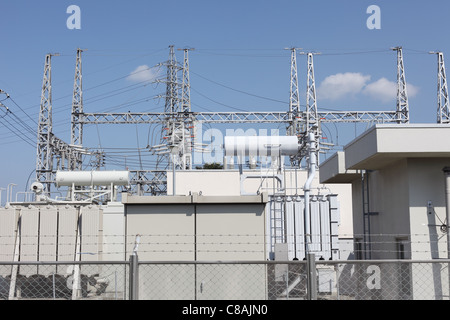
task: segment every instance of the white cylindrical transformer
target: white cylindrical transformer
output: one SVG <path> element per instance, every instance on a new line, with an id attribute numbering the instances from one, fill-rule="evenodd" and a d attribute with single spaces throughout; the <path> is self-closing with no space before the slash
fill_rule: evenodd
<path id="1" fill-rule="evenodd" d="M 57 186 L 73 186 L 71 185 L 80 186 L 107 186 L 112 184 L 115 185 L 129 185 L 129 171 L 56 171 L 56 182 Z"/>
<path id="2" fill-rule="evenodd" d="M 225 156 L 273 156 L 296 155 L 299 150 L 298 140 L 296 136 L 225 136 L 224 141 Z"/>

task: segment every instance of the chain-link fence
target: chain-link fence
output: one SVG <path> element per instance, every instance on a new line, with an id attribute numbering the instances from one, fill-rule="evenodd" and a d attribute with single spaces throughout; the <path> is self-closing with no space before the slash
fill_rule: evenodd
<path id="1" fill-rule="evenodd" d="M 115 299 L 119 300 L 128 299 L 129 262 L 101 262 L 94 261 L 90 262 L 0 262 L 0 299 L 14 300 L 21 299 L 25 300 L 42 299 L 66 300 L 75 299 L 99 299 L 106 300 Z"/>
<path id="2" fill-rule="evenodd" d="M 49 299 L 62 300 L 80 299 L 85 300 L 126 300 L 130 299 L 151 300 L 295 300 L 319 299 L 338 300 L 449 300 L 449 271 L 450 259 L 423 260 L 362 260 L 328 261 L 310 259 L 299 261 L 165 261 L 156 262 L 138 261 L 138 256 L 131 256 L 130 261 L 50 262 L 0 262 L 0 299 L 7 300 Z"/>

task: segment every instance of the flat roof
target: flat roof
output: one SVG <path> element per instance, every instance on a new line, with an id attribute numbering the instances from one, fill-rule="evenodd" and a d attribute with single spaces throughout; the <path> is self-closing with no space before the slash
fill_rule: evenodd
<path id="1" fill-rule="evenodd" d="M 338 151 L 320 165 L 319 173 L 319 177 L 320 183 L 348 183 L 348 182 L 361 177 L 361 170 L 345 169 L 345 155 L 344 151 Z"/>
<path id="2" fill-rule="evenodd" d="M 450 157 L 450 125 L 444 124 L 377 124 L 344 147 L 345 157 L 345 169 L 379 169 L 391 162 L 402 158 L 427 157 L 433 158 L 446 157 Z"/>
<path id="3" fill-rule="evenodd" d="M 384 167 L 397 160 L 407 158 L 450 158 L 450 124 L 376 124 L 345 146 L 343 152 L 339 152 L 321 165 L 320 170 L 324 170 L 323 179 L 321 173 L 321 183 L 342 182 L 349 182 L 355 178 L 356 170 L 376 170 Z"/>
<path id="4" fill-rule="evenodd" d="M 190 195 L 145 196 L 135 196 L 124 193 L 122 195 L 122 203 L 127 205 L 142 204 L 168 204 L 166 205 L 175 204 L 226 204 L 241 204 L 268 203 L 268 195 L 265 191 L 258 195 L 229 196 L 202 196 L 195 192 Z"/>

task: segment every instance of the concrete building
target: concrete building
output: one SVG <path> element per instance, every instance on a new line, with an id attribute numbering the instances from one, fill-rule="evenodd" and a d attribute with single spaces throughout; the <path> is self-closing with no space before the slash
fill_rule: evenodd
<path id="1" fill-rule="evenodd" d="M 343 151 L 336 154 L 323 163 L 320 168 L 320 183 L 352 183 L 353 229 L 355 240 L 355 251 L 359 259 L 439 259 L 448 257 L 448 245 L 446 202 L 446 178 L 443 171 L 444 167 L 450 166 L 450 127 L 443 125 L 404 124 L 400 125 L 376 125 L 345 146 Z M 438 270 L 410 270 L 408 276 L 412 283 L 415 276 L 429 275 L 431 283 L 435 283 L 435 288 L 441 287 L 441 272 L 448 272 L 445 266 Z M 422 293 L 411 291 L 417 299 Z"/>

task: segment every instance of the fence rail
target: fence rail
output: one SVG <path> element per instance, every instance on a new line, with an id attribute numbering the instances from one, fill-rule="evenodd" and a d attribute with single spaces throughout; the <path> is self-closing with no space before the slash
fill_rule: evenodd
<path id="1" fill-rule="evenodd" d="M 310 299 L 327 300 L 449 300 L 449 273 L 450 259 L 416 260 L 343 260 L 330 261 L 317 260 L 309 256 L 307 260 L 297 261 L 139 261 L 137 255 L 131 255 L 129 261 L 70 261 L 46 262 L 40 261 L 0 262 L 0 300 L 126 300 L 130 299 L 151 300 L 306 300 Z"/>

